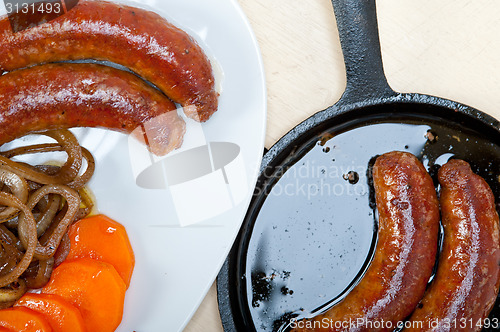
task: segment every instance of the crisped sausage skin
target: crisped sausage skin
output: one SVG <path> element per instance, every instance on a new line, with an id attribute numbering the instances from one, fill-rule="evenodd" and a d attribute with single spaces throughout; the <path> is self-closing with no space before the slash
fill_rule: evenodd
<path id="1" fill-rule="evenodd" d="M 495 302 L 498 293 L 500 278 L 500 268 L 499 219 L 495 206 L 494 196 L 489 186 L 483 178 L 473 173 L 468 163 L 454 158 L 440 168 L 438 176 L 441 187 L 440 200 L 444 238 L 436 275 L 424 297 L 411 317 L 413 328 L 406 331 L 479 331 Z"/>
<path id="2" fill-rule="evenodd" d="M 153 153 L 163 155 L 181 146 L 185 129 L 185 123 L 177 114 L 175 105 L 159 91 L 131 73 L 105 66 L 93 64 L 47 64 L 10 72 L 0 77 L 0 145 L 29 133 L 50 129 L 77 127 L 101 127 L 132 134 L 141 141 L 146 142 Z"/>
<path id="3" fill-rule="evenodd" d="M 415 308 L 425 291 L 426 286 L 432 272 L 437 250 L 439 219 L 439 208 L 436 192 L 431 178 L 417 158 L 411 154 L 404 152 L 389 152 L 377 158 L 373 168 L 373 176 L 379 220 L 378 240 L 374 257 L 365 275 L 343 300 L 326 312 L 310 321 L 300 321 L 296 323 L 298 327 L 293 331 L 393 331 L 398 321 L 404 320 Z"/>
<path id="4" fill-rule="evenodd" d="M 218 108 L 218 94 L 215 90 L 214 78 L 211 64 L 204 52 L 192 37 L 154 12 L 105 1 L 82 0 L 72 9 L 65 14 L 48 22 L 33 28 L 13 33 L 7 16 L 0 20 L 0 71 L 10 71 L 42 63 L 70 60 L 91 59 L 111 61 L 127 67 L 155 85 L 174 101 L 180 103 L 188 116 L 200 121 L 206 121 Z"/>

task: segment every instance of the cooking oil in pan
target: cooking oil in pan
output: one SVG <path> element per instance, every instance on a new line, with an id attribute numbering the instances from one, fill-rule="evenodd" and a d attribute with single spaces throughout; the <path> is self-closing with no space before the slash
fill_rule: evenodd
<path id="1" fill-rule="evenodd" d="M 325 132 L 296 149 L 305 152 L 289 158 L 269 174 L 280 174 L 278 179 L 268 179 L 273 185 L 262 204 L 253 208 L 259 210 L 248 245 L 243 278 L 246 288 L 246 298 L 250 315 L 257 331 L 285 331 L 291 320 L 311 317 L 327 309 L 342 299 L 362 277 L 372 257 L 376 243 L 377 219 L 373 192 L 370 182 L 370 167 L 377 155 L 396 150 L 413 153 L 421 160 L 435 180 L 437 169 L 451 157 L 461 158 L 470 162 L 473 168 L 489 182 L 496 196 L 500 197 L 500 151 L 498 146 L 463 128 L 449 128 L 433 122 L 413 122 L 409 120 L 404 123 L 376 123 L 355 128 L 340 133 Z"/>

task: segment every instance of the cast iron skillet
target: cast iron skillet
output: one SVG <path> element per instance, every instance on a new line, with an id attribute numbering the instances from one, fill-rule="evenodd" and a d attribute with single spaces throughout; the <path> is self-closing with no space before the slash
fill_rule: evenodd
<path id="1" fill-rule="evenodd" d="M 436 170 L 451 157 L 461 158 L 470 162 L 475 172 L 484 177 L 490 185 L 498 201 L 500 194 L 500 123 L 495 119 L 471 107 L 452 101 L 427 95 L 396 93 L 389 87 L 383 72 L 376 19 L 375 0 L 332 0 L 336 16 L 347 73 L 347 87 L 341 99 L 334 105 L 312 116 L 286 134 L 265 154 L 254 196 L 238 237 L 218 277 L 217 283 L 219 307 L 225 331 L 285 331 L 290 320 L 311 317 L 329 308 L 341 299 L 361 278 L 372 257 L 376 241 L 377 224 L 373 193 L 370 186 L 369 169 L 376 155 L 393 150 L 409 151 L 417 156 L 435 179 Z M 499 300 L 490 315 L 492 331 L 500 317 Z"/>

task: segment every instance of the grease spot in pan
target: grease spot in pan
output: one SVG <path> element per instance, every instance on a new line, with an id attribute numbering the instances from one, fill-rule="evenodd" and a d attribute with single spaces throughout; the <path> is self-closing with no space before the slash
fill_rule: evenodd
<path id="1" fill-rule="evenodd" d="M 470 162 L 474 170 L 483 176 L 490 184 L 496 196 L 500 197 L 500 185 L 498 178 L 500 171 L 500 152 L 499 147 L 477 134 L 464 128 L 444 126 L 440 122 L 408 120 L 400 123 L 385 123 L 381 121 L 342 132 L 324 132 L 294 148 L 294 152 L 273 170 L 266 170 L 272 187 L 263 203 L 251 208 L 259 212 L 246 250 L 245 273 L 242 279 L 246 286 L 249 315 L 257 331 L 284 331 L 292 319 L 311 317 L 327 309 L 342 299 L 349 290 L 360 280 L 370 261 L 376 242 L 376 217 L 368 170 L 375 156 L 393 150 L 409 151 L 417 156 L 424 164 L 434 179 L 440 166 L 450 158 L 461 158 Z M 352 180 L 357 175 L 357 181 L 353 184 L 343 178 L 350 172 Z M 280 276 L 281 271 L 288 271 L 287 279 Z M 260 282 L 253 276 L 260 276 Z M 262 279 L 267 282 L 263 288 Z"/>

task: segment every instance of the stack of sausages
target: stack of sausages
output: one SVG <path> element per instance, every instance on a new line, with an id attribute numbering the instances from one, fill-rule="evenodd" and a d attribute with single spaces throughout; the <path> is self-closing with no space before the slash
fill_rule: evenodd
<path id="1" fill-rule="evenodd" d="M 485 180 L 473 172 L 469 164 L 462 160 L 452 159 L 440 168 L 438 177 L 441 187 L 439 201 L 431 177 L 415 156 L 405 152 L 391 152 L 377 157 L 372 171 L 379 219 L 378 240 L 374 257 L 362 280 L 343 300 L 326 312 L 308 321 L 295 322 L 295 331 L 391 331 L 402 328 L 406 331 L 479 331 L 485 325 L 489 324 L 487 317 L 495 302 L 498 293 L 500 280 L 500 242 L 499 217 L 496 210 L 494 195 Z M 441 250 L 438 254 L 438 241 L 440 210 L 444 236 Z M 434 268 L 437 254 L 438 264 L 432 281 L 428 284 Z"/>
<path id="2" fill-rule="evenodd" d="M 149 11 L 110 2 L 85 0 L 62 16 L 30 29 L 13 32 L 7 16 L 0 20 L 0 73 L 5 74 L 0 77 L 0 144 L 29 133 L 48 129 L 77 127 L 102 127 L 132 134 L 147 144 L 153 153 L 163 155 L 182 145 L 185 128 L 184 120 L 178 116 L 175 103 L 180 104 L 187 116 L 201 122 L 208 120 L 218 107 L 218 98 L 211 63 L 201 48 L 192 37 L 157 14 Z M 93 63 L 68 63 L 69 60 L 89 60 L 87 59 L 106 61 L 122 66 L 124 70 Z"/>

